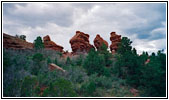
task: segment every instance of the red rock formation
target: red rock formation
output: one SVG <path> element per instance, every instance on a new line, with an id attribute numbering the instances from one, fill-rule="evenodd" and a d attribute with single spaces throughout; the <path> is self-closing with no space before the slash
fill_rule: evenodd
<path id="1" fill-rule="evenodd" d="M 130 91 L 133 95 L 134 96 L 138 96 L 139 92 L 137 89 L 131 88 Z"/>
<path id="2" fill-rule="evenodd" d="M 115 32 L 111 32 L 110 35 L 111 35 L 110 39 L 112 43 L 110 46 L 110 49 L 112 53 L 115 53 L 117 50 L 119 42 L 120 44 L 121 39 L 121 35 L 117 35 Z"/>
<path id="3" fill-rule="evenodd" d="M 89 52 L 91 48 L 94 48 L 94 46 L 89 43 L 89 35 L 79 31 L 76 31 L 76 35 L 71 38 L 70 42 L 73 53 L 82 52 Z"/>
<path id="4" fill-rule="evenodd" d="M 52 71 L 56 69 L 65 73 L 65 70 L 58 66 L 52 63 L 48 65 L 49 70 Z"/>
<path id="5" fill-rule="evenodd" d="M 150 59 L 147 59 L 145 62 L 145 64 L 148 64 L 150 61 Z"/>
<path id="6" fill-rule="evenodd" d="M 33 43 L 30 43 L 26 41 L 16 37 L 8 35 L 8 34 L 3 33 L 3 47 L 6 48 L 20 49 L 33 49 Z"/>
<path id="7" fill-rule="evenodd" d="M 61 52 L 63 52 L 63 47 L 59 45 L 58 46 L 55 42 L 51 41 L 50 37 L 48 35 L 44 37 L 43 36 L 44 46 L 47 50 L 48 49 L 55 50 Z"/>
<path id="8" fill-rule="evenodd" d="M 97 34 L 94 40 L 94 44 L 98 51 L 102 45 L 105 44 L 108 49 L 108 42 L 106 41 L 101 37 L 99 37 L 101 36 Z"/>

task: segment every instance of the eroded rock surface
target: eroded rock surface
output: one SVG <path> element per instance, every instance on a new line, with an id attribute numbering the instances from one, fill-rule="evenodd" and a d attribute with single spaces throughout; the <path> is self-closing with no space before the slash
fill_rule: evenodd
<path id="1" fill-rule="evenodd" d="M 56 69 L 65 73 L 65 70 L 58 66 L 52 63 L 48 65 L 49 70 L 52 71 Z"/>
<path id="2" fill-rule="evenodd" d="M 98 51 L 100 49 L 103 44 L 105 44 L 108 49 L 108 42 L 106 41 L 101 37 L 99 37 L 101 36 L 97 34 L 94 40 L 94 44 Z"/>
<path id="3" fill-rule="evenodd" d="M 111 43 L 110 48 L 111 52 L 114 53 L 117 51 L 118 45 L 120 43 L 121 39 L 121 35 L 117 35 L 116 32 L 111 32 L 110 35 L 111 35 L 110 38 Z"/>
<path id="4" fill-rule="evenodd" d="M 44 37 L 43 36 L 44 46 L 47 50 L 48 49 L 55 50 L 61 52 L 63 52 L 63 47 L 59 45 L 58 46 L 55 42 L 51 41 L 50 37 L 48 35 Z"/>
<path id="5" fill-rule="evenodd" d="M 89 52 L 91 48 L 94 48 L 94 46 L 89 43 L 89 35 L 79 31 L 76 31 L 76 35 L 71 38 L 70 41 L 71 46 L 73 53 L 84 52 L 84 53 Z"/>
<path id="6" fill-rule="evenodd" d="M 33 49 L 33 43 L 30 43 L 26 41 L 16 37 L 9 35 L 5 33 L 3 33 L 3 47 L 6 48 L 19 49 Z"/>

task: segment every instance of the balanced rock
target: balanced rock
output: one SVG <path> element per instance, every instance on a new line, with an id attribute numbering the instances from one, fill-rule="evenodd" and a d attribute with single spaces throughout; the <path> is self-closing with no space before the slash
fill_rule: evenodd
<path id="1" fill-rule="evenodd" d="M 100 49 L 103 44 L 105 44 L 108 49 L 108 42 L 106 41 L 101 37 L 99 37 L 101 36 L 97 34 L 94 40 L 94 44 L 98 51 Z"/>
<path id="2" fill-rule="evenodd" d="M 89 35 L 79 31 L 76 31 L 76 35 L 71 38 L 70 42 L 73 53 L 84 52 L 84 53 L 89 52 L 91 48 L 94 48 L 94 46 L 89 43 Z"/>
<path id="3" fill-rule="evenodd" d="M 55 50 L 61 52 L 63 52 L 63 47 L 59 45 L 58 46 L 55 42 L 51 41 L 50 37 L 48 35 L 44 37 L 43 36 L 44 46 L 47 50 L 48 49 Z"/>
<path id="4" fill-rule="evenodd" d="M 5 33 L 3 33 L 3 47 L 6 48 L 19 49 L 33 49 L 33 43 L 30 43 L 25 40 L 23 40 L 19 38 L 12 36 L 9 35 Z"/>
<path id="5" fill-rule="evenodd" d="M 120 44 L 121 39 L 121 35 L 117 35 L 116 32 L 112 32 L 110 33 L 111 37 L 110 35 L 110 40 L 112 44 L 110 45 L 110 49 L 112 53 L 115 53 L 117 50 L 119 42 Z"/>

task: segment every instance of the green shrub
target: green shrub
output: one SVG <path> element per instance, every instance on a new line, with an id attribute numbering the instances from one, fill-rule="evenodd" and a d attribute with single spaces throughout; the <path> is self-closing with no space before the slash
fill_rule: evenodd
<path id="1" fill-rule="evenodd" d="M 65 70 L 67 70 L 67 75 L 66 75 L 68 79 L 69 80 L 73 82 L 74 84 L 79 83 L 81 83 L 88 79 L 87 73 L 86 72 L 82 66 L 75 66 L 69 65 L 71 66 L 67 66 L 69 67 Z"/>
<path id="2" fill-rule="evenodd" d="M 81 92 L 82 92 L 84 96 L 93 96 L 96 89 L 96 86 L 94 82 L 92 81 L 88 82 L 87 84 L 87 82 L 82 84 L 81 88 Z"/>
<path id="3" fill-rule="evenodd" d="M 34 54 L 32 59 L 34 59 L 32 60 L 38 63 L 44 60 L 44 58 L 43 54 L 39 53 L 35 53 L 37 54 Z"/>
<path id="4" fill-rule="evenodd" d="M 68 65 L 72 64 L 71 63 L 71 59 L 68 57 L 67 56 L 66 63 Z"/>
<path id="5" fill-rule="evenodd" d="M 34 54 L 32 59 L 34 62 L 34 66 L 32 68 L 32 72 L 30 72 L 34 75 L 37 75 L 39 71 L 40 70 L 42 65 L 41 62 L 45 59 L 43 55 L 41 53 L 37 53 L 35 54 Z"/>
<path id="6" fill-rule="evenodd" d="M 71 82 L 70 82 L 67 80 L 60 78 L 55 81 L 56 82 L 51 82 L 48 88 L 44 90 L 43 95 L 44 96 L 59 97 L 72 97 L 77 96 L 74 90 L 73 90 Z"/>
<path id="7" fill-rule="evenodd" d="M 50 58 L 49 56 L 47 59 L 47 64 L 53 63 L 52 62 Z"/>
<path id="8" fill-rule="evenodd" d="M 112 87 L 112 79 L 105 76 L 99 76 L 96 74 L 94 74 L 90 76 L 89 79 L 91 81 L 95 83 L 96 87 L 105 88 L 103 89 L 108 89 Z"/>
<path id="9" fill-rule="evenodd" d="M 33 76 L 26 76 L 23 81 L 22 83 L 21 90 L 21 96 L 28 97 L 34 96 L 35 94 L 35 89 L 38 84 L 38 82 L 37 77 Z"/>
<path id="10" fill-rule="evenodd" d="M 81 55 L 77 58 L 76 63 L 77 64 L 75 65 L 80 66 L 83 64 L 83 59 L 84 59 L 83 55 Z"/>
<path id="11" fill-rule="evenodd" d="M 8 52 L 7 51 L 6 52 L 4 48 L 3 53 L 3 71 L 7 71 L 6 70 L 11 64 L 11 60 Z"/>

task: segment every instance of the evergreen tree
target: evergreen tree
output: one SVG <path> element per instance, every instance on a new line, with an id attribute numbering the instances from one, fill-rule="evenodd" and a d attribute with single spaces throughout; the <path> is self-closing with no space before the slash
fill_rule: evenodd
<path id="1" fill-rule="evenodd" d="M 118 55 L 117 57 L 116 55 L 116 60 L 117 60 L 115 64 L 115 68 L 114 68 L 116 71 L 116 73 L 119 77 L 127 79 L 127 83 L 134 86 L 138 86 L 139 84 L 139 80 L 138 80 L 140 76 L 140 74 L 141 74 L 139 69 L 140 65 L 139 64 L 137 52 L 135 48 L 132 51 L 132 47 L 131 45 L 132 41 L 126 37 L 123 37 L 120 44 L 119 43 L 119 47 L 117 51 Z"/>
<path id="2" fill-rule="evenodd" d="M 105 66 L 109 66 L 108 67 L 112 64 L 112 59 L 111 61 L 112 57 L 112 54 L 107 50 L 107 46 L 103 43 L 101 47 L 98 51 L 98 53 L 104 57 Z"/>
<path id="3" fill-rule="evenodd" d="M 35 41 L 34 39 L 34 48 L 38 50 L 44 48 L 44 42 L 43 44 L 42 39 L 39 35 L 36 39 Z"/>
<path id="4" fill-rule="evenodd" d="M 98 73 L 100 76 L 102 74 L 104 70 L 104 66 L 105 64 L 103 56 L 100 55 L 99 57 L 98 51 L 97 53 L 94 49 L 91 49 L 88 54 L 88 55 L 84 61 L 83 67 L 86 69 L 89 75 L 96 73 Z"/>
<path id="5" fill-rule="evenodd" d="M 24 35 L 20 35 L 20 39 L 25 40 L 26 40 L 26 36 Z"/>
<path id="6" fill-rule="evenodd" d="M 152 53 L 151 57 L 150 55 L 150 62 L 146 64 L 144 68 L 142 69 L 143 73 L 142 84 L 145 88 L 145 92 L 144 95 L 147 96 L 155 96 L 157 97 L 166 96 L 166 55 L 160 51 L 159 50 L 156 56 L 155 53 Z"/>

